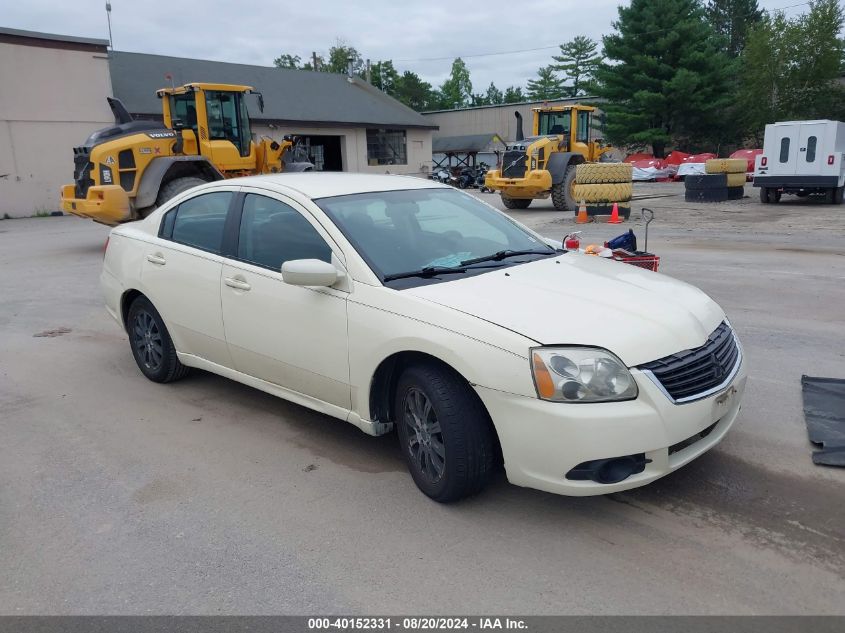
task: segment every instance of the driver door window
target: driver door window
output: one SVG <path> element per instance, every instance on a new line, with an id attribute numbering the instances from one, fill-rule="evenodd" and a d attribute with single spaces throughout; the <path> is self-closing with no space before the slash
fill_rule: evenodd
<path id="1" fill-rule="evenodd" d="M 237 148 L 241 156 L 249 156 L 250 135 L 246 108 L 241 108 L 242 94 L 219 91 L 207 91 L 206 96 L 206 106 L 210 140 L 215 141 L 229 141 Z"/>

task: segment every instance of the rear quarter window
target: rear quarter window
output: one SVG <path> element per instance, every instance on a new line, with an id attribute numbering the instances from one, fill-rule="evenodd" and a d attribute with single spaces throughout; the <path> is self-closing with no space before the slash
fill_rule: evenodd
<path id="1" fill-rule="evenodd" d="M 228 191 L 203 194 L 187 200 L 168 212 L 163 219 L 160 231 L 160 237 L 205 251 L 217 254 L 221 254 L 226 219 L 233 193 Z"/>

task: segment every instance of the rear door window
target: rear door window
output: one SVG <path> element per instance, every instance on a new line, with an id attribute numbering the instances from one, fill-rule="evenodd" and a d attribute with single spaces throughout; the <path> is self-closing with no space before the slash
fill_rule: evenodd
<path id="1" fill-rule="evenodd" d="M 816 157 L 817 136 L 810 136 L 807 141 L 806 156 L 806 162 L 810 163 L 814 162 Z"/>
<path id="2" fill-rule="evenodd" d="M 789 137 L 785 137 L 781 139 L 779 162 L 782 163 L 787 163 L 789 159 L 790 139 Z"/>
<path id="3" fill-rule="evenodd" d="M 160 236 L 178 243 L 216 254 L 221 254 L 226 216 L 234 193 L 225 191 L 204 194 L 188 199 L 166 214 L 161 225 Z"/>

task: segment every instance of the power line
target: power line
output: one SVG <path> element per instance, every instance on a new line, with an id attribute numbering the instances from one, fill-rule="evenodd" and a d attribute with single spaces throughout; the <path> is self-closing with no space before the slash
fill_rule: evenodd
<path id="1" fill-rule="evenodd" d="M 505 55 L 510 55 L 531 52 L 535 52 L 559 48 L 559 44 L 545 46 L 512 50 L 480 53 L 464 55 L 453 55 L 440 57 L 418 58 L 404 58 L 392 60 L 395 62 L 421 62 L 448 61 L 457 58 L 466 59 Z M 799 3 L 781 7 L 773 7 L 768 10 L 772 11 L 780 11 L 810 4 L 809 1 Z M 671 31 L 673 27 L 671 27 L 640 33 L 637 35 L 651 35 Z"/>

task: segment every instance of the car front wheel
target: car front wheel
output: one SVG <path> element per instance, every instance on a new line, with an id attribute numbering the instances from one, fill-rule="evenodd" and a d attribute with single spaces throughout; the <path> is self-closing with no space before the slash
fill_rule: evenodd
<path id="1" fill-rule="evenodd" d="M 438 502 L 452 502 L 479 492 L 487 485 L 493 469 L 495 450 L 493 431 L 485 410 L 465 380 L 447 368 L 432 363 L 411 366 L 404 371 L 398 382 L 395 403 L 395 412 L 399 438 L 403 453 L 414 481 L 423 493 Z"/>

